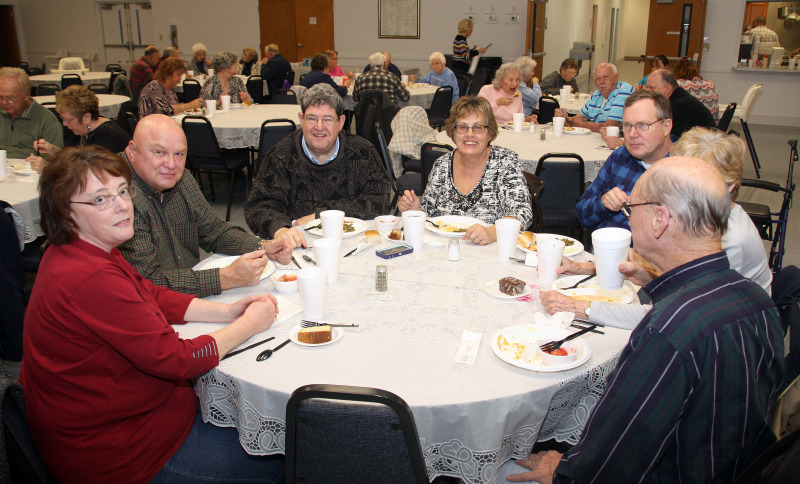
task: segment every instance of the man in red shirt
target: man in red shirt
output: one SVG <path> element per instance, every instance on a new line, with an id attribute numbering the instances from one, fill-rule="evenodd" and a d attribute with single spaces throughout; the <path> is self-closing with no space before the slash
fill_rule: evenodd
<path id="1" fill-rule="evenodd" d="M 138 99 L 141 89 L 151 82 L 154 78 L 154 69 L 158 64 L 160 60 L 160 51 L 158 47 L 151 45 L 146 48 L 143 56 L 132 65 L 129 79 L 134 103 L 138 103 Z"/>

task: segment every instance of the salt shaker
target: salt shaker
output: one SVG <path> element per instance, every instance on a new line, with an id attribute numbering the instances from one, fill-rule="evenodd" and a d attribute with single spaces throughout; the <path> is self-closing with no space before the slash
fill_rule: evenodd
<path id="1" fill-rule="evenodd" d="M 460 257 L 460 244 L 458 238 L 450 238 L 448 246 L 448 260 L 453 261 L 458 261 Z"/>
<path id="2" fill-rule="evenodd" d="M 376 291 L 380 292 L 384 292 L 388 290 L 388 280 L 387 265 L 379 265 L 376 267 L 375 282 L 375 287 Z"/>
<path id="3" fill-rule="evenodd" d="M 545 130 L 543 125 L 542 128 L 540 130 L 540 140 L 544 140 L 546 139 L 545 134 Z"/>

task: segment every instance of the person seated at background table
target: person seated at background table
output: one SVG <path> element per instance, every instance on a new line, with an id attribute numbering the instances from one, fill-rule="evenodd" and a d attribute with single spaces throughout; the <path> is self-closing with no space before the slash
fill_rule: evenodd
<path id="1" fill-rule="evenodd" d="M 658 92 L 668 98 L 671 106 L 673 123 L 672 134 L 679 137 L 685 132 L 696 126 L 711 128 L 716 128 L 716 123 L 711 113 L 703 103 L 679 86 L 674 75 L 669 70 L 656 70 L 649 75 L 647 83 L 647 89 Z"/>
<path id="2" fill-rule="evenodd" d="M 300 130 L 278 142 L 267 155 L 254 181 L 244 208 L 245 217 L 252 232 L 261 236 L 288 240 L 293 248 L 307 245 L 301 227 L 319 216 L 319 212 L 332 209 L 344 211 L 346 216 L 367 219 L 390 212 L 390 185 L 387 173 L 377 152 L 369 141 L 342 131 L 345 120 L 342 97 L 329 85 L 323 83 L 306 90 L 300 100 Z"/>
<path id="3" fill-rule="evenodd" d="M 489 101 L 479 96 L 464 96 L 453 105 L 444 128 L 456 145 L 456 150 L 437 158 L 424 193 L 421 199 L 412 191 L 406 190 L 400 199 L 398 208 L 402 212 L 409 210 L 424 210 L 428 216 L 461 215 L 474 217 L 489 225 L 488 227 L 478 224 L 470 226 L 462 238 L 484 246 L 496 240 L 495 220 L 502 218 L 516 218 L 524 229 L 530 226 L 533 217 L 529 190 L 523 176 L 517 153 L 501 147 L 491 146 L 491 142 L 497 137 L 499 128 Z"/>
<path id="4" fill-rule="evenodd" d="M 150 83 L 154 78 L 154 73 L 157 67 L 161 63 L 160 51 L 158 47 L 151 45 L 147 46 L 142 57 L 132 64 L 130 71 L 129 83 L 133 94 L 132 100 L 136 103 L 142 89 Z"/>
<path id="5" fill-rule="evenodd" d="M 80 145 L 97 145 L 116 153 L 123 151 L 131 139 L 130 135 L 115 122 L 99 115 L 99 102 L 96 94 L 82 85 L 72 85 L 56 94 L 56 110 L 61 116 L 63 125 L 72 131 L 77 136 L 72 139 L 71 146 Z M 33 142 L 33 149 L 40 153 L 52 156 L 62 149 L 50 143 L 44 139 L 40 139 Z M 31 155 L 26 159 L 37 172 L 41 173 L 46 161 L 42 156 Z"/>
<path id="6" fill-rule="evenodd" d="M 694 62 L 690 59 L 686 57 L 682 57 L 676 64 L 673 73 L 680 87 L 696 98 L 708 108 L 717 123 L 720 117 L 719 110 L 719 96 L 713 81 L 709 80 L 704 80 L 700 75 Z"/>
<path id="7" fill-rule="evenodd" d="M 467 75 L 472 61 L 473 57 L 483 54 L 486 50 L 485 48 L 478 48 L 477 45 L 470 49 L 467 39 L 473 32 L 474 24 L 472 20 L 464 17 L 457 25 L 457 34 L 453 41 L 453 55 L 452 66 L 453 72 L 457 75 Z"/>
<path id="8" fill-rule="evenodd" d="M 219 52 L 213 57 L 212 66 L 214 70 L 214 75 L 210 76 L 205 80 L 200 93 L 200 97 L 203 101 L 210 100 L 216 100 L 218 105 L 221 105 L 221 94 L 227 94 L 231 97 L 230 102 L 235 103 L 250 102 L 250 97 L 241 78 L 236 77 L 237 63 L 235 54 L 228 52 Z"/>
<path id="9" fill-rule="evenodd" d="M 391 62 L 391 56 L 389 52 L 382 52 L 384 58 L 383 69 L 395 75 L 398 79 L 402 79 L 402 73 L 396 65 Z M 363 70 L 362 74 L 367 73 L 373 66 L 374 64 L 368 63 Z"/>
<path id="10" fill-rule="evenodd" d="M 187 72 L 184 63 L 180 58 L 169 58 L 162 62 L 155 74 L 155 79 L 144 88 L 139 96 L 138 107 L 140 117 L 145 117 L 151 114 L 159 114 L 174 115 L 198 108 L 203 104 L 199 98 L 187 103 L 180 103 L 173 90 L 181 81 L 181 76 Z"/>
<path id="11" fill-rule="evenodd" d="M 545 77 L 540 83 L 543 94 L 550 95 L 559 95 L 562 88 L 568 85 L 572 87 L 572 93 L 578 93 L 578 85 L 575 79 L 578 73 L 578 62 L 571 58 L 566 58 L 562 63 L 558 71 L 555 71 Z"/>
<path id="12" fill-rule="evenodd" d="M 164 49 L 160 58 L 157 64 L 153 69 L 154 71 L 157 70 L 158 66 L 164 60 L 171 57 L 180 58 L 179 52 L 177 48 L 172 46 L 164 48 Z"/>
<path id="13" fill-rule="evenodd" d="M 391 102 L 396 104 L 398 100 L 407 101 L 410 99 L 410 93 L 402 83 L 399 76 L 391 74 L 386 68 L 387 62 L 384 53 L 376 52 L 369 57 L 369 61 L 373 68 L 366 73 L 358 77 L 355 81 L 352 96 L 355 102 L 359 102 L 364 91 L 370 89 L 376 89 L 384 92 L 388 95 Z"/>
<path id="14" fill-rule="evenodd" d="M 284 57 L 280 53 L 278 45 L 273 43 L 265 46 L 265 56 L 262 60 L 261 73 L 262 80 L 267 82 L 270 97 L 274 93 L 283 88 L 283 85 L 288 73 L 292 70 L 290 62 Z"/>
<path id="15" fill-rule="evenodd" d="M 316 54 L 311 60 L 310 65 L 311 71 L 304 76 L 300 84 L 306 88 L 310 88 L 316 84 L 323 83 L 330 85 L 339 95 L 343 97 L 347 95 L 349 86 L 354 82 L 349 78 L 344 81 L 344 85 L 338 85 L 327 72 L 329 59 L 326 54 Z"/>
<path id="16" fill-rule="evenodd" d="M 38 140 L 43 139 L 55 146 L 59 147 L 63 146 L 63 131 L 58 119 L 50 110 L 42 106 L 33 100 L 30 95 L 31 83 L 27 74 L 21 68 L 3 67 L 0 71 L 0 104 L 2 108 L 0 115 L 0 149 L 6 150 L 7 159 L 18 159 L 33 155 L 32 151 L 34 143 Z"/>
<path id="17" fill-rule="evenodd" d="M 243 49 L 241 59 L 236 66 L 236 74 L 245 76 L 258 75 L 260 76 L 261 68 L 261 62 L 257 51 L 252 47 L 248 46 Z"/>
<path id="18" fill-rule="evenodd" d="M 657 163 L 636 182 L 629 205 L 634 251 L 654 266 L 661 275 L 651 280 L 641 274 L 655 305 L 634 330 L 606 384 L 605 389 L 586 424 L 578 443 L 564 454 L 553 451 L 536 453 L 515 463 L 532 471 L 508 477 L 511 482 L 535 480 L 541 483 L 605 482 L 733 482 L 736 475 L 777 439 L 769 427 L 770 416 L 784 372 L 783 325 L 774 304 L 762 288 L 731 269 L 720 244 L 731 206 L 728 188 L 718 169 L 699 158 L 671 157 Z"/>
<path id="19" fill-rule="evenodd" d="M 194 75 L 207 74 L 207 68 L 211 67 L 211 61 L 207 57 L 207 49 L 205 45 L 199 42 L 192 45 L 192 59 L 186 62 L 186 71 L 193 71 Z"/>
<path id="20" fill-rule="evenodd" d="M 721 236 L 721 245 L 730 263 L 730 267 L 760 286 L 767 292 L 771 292 L 772 275 L 759 232 L 748 215 L 741 206 L 735 203 L 742 180 L 746 144 L 737 136 L 729 135 L 717 130 L 697 127 L 687 131 L 673 146 L 669 156 L 688 156 L 703 159 L 719 169 L 730 192 L 731 208 L 725 233 Z M 540 292 L 541 302 L 550 313 L 562 311 L 573 312 L 578 317 L 586 317 L 591 321 L 610 326 L 634 329 L 650 309 L 652 305 L 613 304 L 596 301 L 580 301 L 555 291 Z M 576 262 L 564 257 L 557 272 L 573 274 L 595 274 L 594 262 Z M 632 274 L 635 268 L 631 262 L 626 262 L 621 273 Z"/>
<path id="21" fill-rule="evenodd" d="M 239 443 L 237 430 L 203 423 L 191 379 L 214 368 L 226 354 L 252 336 L 271 328 L 278 309 L 273 295 L 251 295 L 231 304 L 206 301 L 159 287 L 142 277 L 121 255 L 115 247 L 134 236 L 134 216 L 130 167 L 117 155 L 97 146 L 66 147 L 44 168 L 40 181 L 41 226 L 52 244 L 44 254 L 28 307 L 24 330 L 24 364 L 20 375 L 31 433 L 50 472 L 58 482 L 182 482 L 213 477 L 234 480 L 256 475 L 270 482 L 281 482 L 283 467 L 282 458 L 257 458 L 247 455 Z M 216 331 L 193 339 L 181 339 L 170 325 L 190 321 L 230 323 Z"/>
<path id="22" fill-rule="evenodd" d="M 516 64 L 510 63 L 505 63 L 498 68 L 491 84 L 486 85 L 481 88 L 478 95 L 488 100 L 492 108 L 496 122 L 505 124 L 512 121 L 513 113 L 524 113 L 523 108 L 522 94 L 518 89 L 520 82 L 520 71 Z M 525 120 L 535 122 L 537 116 L 534 114 L 526 116 Z"/>
<path id="23" fill-rule="evenodd" d="M 344 77 L 353 78 L 353 72 L 350 71 L 345 74 L 341 67 L 338 63 L 338 51 L 334 50 L 325 50 L 323 53 L 328 56 L 329 60 L 328 70 L 328 74 L 333 77 Z"/>
<path id="24" fill-rule="evenodd" d="M 670 135 L 672 124 L 670 103 L 663 95 L 647 90 L 638 90 L 625 100 L 622 128 L 625 136 L 624 145 L 616 149 L 604 163 L 597 176 L 583 194 L 576 207 L 578 218 L 583 227 L 591 231 L 605 227 L 616 227 L 629 228 L 628 219 L 621 210 L 623 203 L 630 201 L 628 195 L 639 177 L 655 163 L 668 155 L 676 138 Z"/>
<path id="25" fill-rule="evenodd" d="M 121 244 L 119 249 L 123 256 L 146 278 L 156 284 L 180 292 L 203 297 L 236 287 L 256 285 L 269 258 L 285 264 L 291 260 L 291 248 L 282 241 L 266 241 L 220 219 L 209 205 L 192 175 L 185 171 L 187 142 L 184 132 L 176 122 L 163 115 L 151 115 L 141 120 L 123 156 L 130 164 L 133 171 L 132 185 L 136 190 L 133 200 L 136 214 L 133 237 Z M 226 268 L 193 271 L 192 267 L 200 261 L 200 247 L 206 252 L 241 256 Z"/>
<path id="26" fill-rule="evenodd" d="M 535 60 L 528 56 L 521 56 L 515 60 L 514 64 L 517 66 L 520 74 L 520 83 L 517 89 L 520 91 L 523 105 L 523 111 L 526 117 L 538 113 L 538 102 L 542 95 L 542 91 L 540 87 L 534 80 L 534 70 L 537 64 Z"/>
<path id="27" fill-rule="evenodd" d="M 669 60 L 665 55 L 661 54 L 657 55 L 650 59 L 651 72 L 662 69 L 670 70 Z M 638 89 L 645 88 L 646 84 L 649 74 L 645 76 L 636 84 L 635 88 Z"/>
<path id="28" fill-rule="evenodd" d="M 633 86 L 623 81 L 619 81 L 619 76 L 616 66 L 610 63 L 600 63 L 595 70 L 594 82 L 598 89 L 592 95 L 582 108 L 578 115 L 572 116 L 562 109 L 556 109 L 556 115 L 565 117 L 568 125 L 586 128 L 596 132 L 607 126 L 619 126 L 622 120 L 622 113 L 626 98 L 633 92 Z"/>
<path id="29" fill-rule="evenodd" d="M 425 76 L 419 79 L 414 75 L 410 75 L 409 78 L 412 82 L 416 82 L 438 86 L 450 86 L 453 90 L 451 103 L 455 103 L 459 96 L 459 89 L 457 79 L 453 71 L 446 67 L 446 60 L 444 56 L 441 52 L 433 52 L 429 57 L 431 71 Z"/>

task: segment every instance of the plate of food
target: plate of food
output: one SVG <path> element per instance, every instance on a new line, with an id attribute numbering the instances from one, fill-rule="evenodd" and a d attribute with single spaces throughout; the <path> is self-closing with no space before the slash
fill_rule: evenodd
<path id="1" fill-rule="evenodd" d="M 241 109 L 243 106 L 243 104 L 241 103 L 231 103 L 230 106 L 231 109 Z"/>
<path id="2" fill-rule="evenodd" d="M 196 271 L 218 268 L 224 268 L 229 266 L 241 256 L 225 256 L 227 257 L 213 258 L 209 258 L 202 261 L 192 269 Z M 276 265 L 270 260 L 265 267 L 259 279 L 262 280 L 265 278 L 270 276 L 276 269 Z"/>
<path id="3" fill-rule="evenodd" d="M 523 122 L 522 124 L 523 128 L 530 128 L 531 123 L 529 122 Z M 514 124 L 513 121 L 512 121 L 505 123 L 505 127 L 506 126 L 510 128 L 513 128 Z"/>
<path id="4" fill-rule="evenodd" d="M 438 235 L 449 237 L 462 237 L 470 226 L 477 224 L 487 226 L 484 222 L 474 217 L 455 215 L 446 215 L 448 216 L 428 217 L 425 225 L 428 230 Z"/>
<path id="5" fill-rule="evenodd" d="M 496 356 L 505 362 L 520 368 L 540 372 L 555 372 L 569 370 L 580 366 L 587 362 L 591 355 L 591 348 L 580 337 L 571 341 L 572 345 L 569 351 L 574 351 L 575 356 L 560 364 L 549 364 L 542 356 L 539 345 L 543 342 L 561 339 L 572 333 L 568 330 L 552 327 L 544 327 L 530 324 L 505 328 L 495 333 L 491 340 L 491 347 Z"/>
<path id="6" fill-rule="evenodd" d="M 38 173 L 30 167 L 30 164 L 22 163 L 14 163 L 11 165 L 11 169 L 15 174 L 23 176 L 28 176 L 33 175 Z"/>
<path id="7" fill-rule="evenodd" d="M 289 339 L 296 344 L 303 346 L 307 346 L 312 347 L 329 345 L 337 341 L 343 337 L 345 331 L 341 328 L 336 328 L 326 325 L 315 326 L 307 328 L 304 328 L 300 325 L 292 327 L 289 333 Z"/>
<path id="8" fill-rule="evenodd" d="M 367 224 L 363 220 L 352 217 L 345 217 L 344 221 L 342 238 L 347 238 L 354 237 L 363 233 L 367 230 Z M 320 219 L 315 219 L 304 226 L 304 230 L 305 230 L 314 235 L 322 237 L 323 235 Z"/>
<path id="9" fill-rule="evenodd" d="M 587 128 L 579 127 L 565 127 L 563 130 L 564 133 L 570 135 L 585 135 L 591 133 L 591 130 Z"/>
<path id="10" fill-rule="evenodd" d="M 573 238 L 556 234 L 539 233 L 535 234 L 531 232 L 523 232 L 518 238 L 517 247 L 525 252 L 536 252 L 536 239 L 557 238 L 565 242 L 565 246 L 563 256 L 571 256 L 579 254 L 584 250 L 583 244 L 579 241 Z"/>
<path id="11" fill-rule="evenodd" d="M 494 297 L 501 299 L 515 299 L 518 297 L 528 295 L 531 291 L 531 287 L 524 281 L 510 276 L 497 280 L 488 281 L 484 287 L 485 292 Z"/>
<path id="12" fill-rule="evenodd" d="M 633 301 L 636 296 L 636 289 L 630 281 L 624 281 L 622 287 L 616 290 L 611 290 L 600 288 L 596 277 L 588 280 L 573 289 L 562 290 L 561 287 L 568 287 L 573 285 L 586 276 L 584 275 L 576 275 L 559 278 L 553 285 L 553 289 L 557 290 L 563 294 L 581 301 L 596 301 L 617 304 L 627 304 Z"/>

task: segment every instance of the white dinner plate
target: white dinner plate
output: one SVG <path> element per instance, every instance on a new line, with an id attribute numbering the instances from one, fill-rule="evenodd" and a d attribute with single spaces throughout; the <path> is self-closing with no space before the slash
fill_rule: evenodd
<path id="1" fill-rule="evenodd" d="M 344 333 L 343 328 L 336 327 L 332 328 L 331 340 L 327 342 L 315 344 L 304 343 L 299 341 L 298 336 L 299 331 L 303 328 L 301 325 L 297 325 L 292 327 L 289 334 L 289 339 L 296 344 L 301 346 L 314 347 L 323 346 L 331 344 L 337 341 L 343 337 Z"/>
<path id="2" fill-rule="evenodd" d="M 529 122 L 523 122 L 522 124 L 523 128 L 530 128 L 531 123 Z M 512 128 L 513 128 L 514 124 L 513 121 L 511 121 L 504 124 L 507 125 L 505 126 Z"/>
<path id="3" fill-rule="evenodd" d="M 16 174 L 22 176 L 28 176 L 32 175 L 37 174 L 37 172 L 31 168 L 16 169 L 12 165 L 9 170 Z"/>
<path id="4" fill-rule="evenodd" d="M 343 232 L 342 238 L 347 238 L 354 237 L 363 233 L 367 230 L 368 226 L 363 220 L 353 217 L 345 216 L 344 221 L 345 224 L 352 223 L 354 231 L 350 232 Z M 306 230 L 310 233 L 322 237 L 323 235 L 320 219 L 315 219 L 308 223 L 303 228 L 304 230 L 310 227 L 316 227 Z"/>
<path id="5" fill-rule="evenodd" d="M 204 270 L 216 268 L 224 268 L 230 265 L 241 256 L 227 256 L 220 258 L 208 258 L 198 264 L 193 270 Z M 269 277 L 276 269 L 275 264 L 270 260 L 264 269 L 259 279 L 262 280 L 267 277 Z"/>
<path id="6" fill-rule="evenodd" d="M 580 337 L 572 340 L 578 351 L 576 359 L 561 365 L 547 365 L 541 358 L 536 343 L 541 340 L 556 340 L 561 339 L 572 333 L 568 330 L 551 327 L 542 327 L 531 324 L 504 328 L 493 335 L 491 342 L 491 347 L 496 356 L 505 362 L 520 368 L 540 372 L 555 372 L 569 370 L 582 365 L 588 361 L 591 355 L 591 348 Z"/>
<path id="7" fill-rule="evenodd" d="M 563 254 L 565 256 L 571 256 L 579 254 L 584 250 L 583 244 L 579 241 L 573 238 L 556 234 L 536 233 L 536 239 L 557 238 L 566 242 L 571 241 L 573 245 L 566 245 Z M 518 244 L 517 247 L 525 252 L 529 252 L 536 253 L 536 249 L 531 249 L 525 248 Z"/>
<path id="8" fill-rule="evenodd" d="M 484 222 L 474 217 L 455 215 L 444 215 L 446 216 L 428 217 L 425 225 L 428 230 L 438 235 L 449 237 L 462 237 L 469 227 L 476 224 L 487 226 Z M 460 229 L 459 231 L 449 230 L 442 230 L 444 229 L 434 227 L 431 222 L 438 224 L 446 224 L 454 228 Z"/>
<path id="9" fill-rule="evenodd" d="M 561 290 L 561 287 L 568 287 L 587 276 L 583 275 L 561 277 L 553 284 L 553 288 L 566 295 L 580 300 L 584 300 L 605 302 L 615 304 L 627 304 L 633 301 L 636 295 L 636 290 L 631 282 L 626 280 L 620 289 L 614 290 L 601 289 L 598 285 L 598 280 L 596 277 L 583 283 L 577 288 L 565 290 Z"/>
<path id="10" fill-rule="evenodd" d="M 563 134 L 572 135 L 585 135 L 591 133 L 591 130 L 586 128 L 580 127 L 565 127 L 563 131 L 565 133 Z"/>
<path id="11" fill-rule="evenodd" d="M 243 104 L 241 103 L 231 103 L 230 106 L 231 109 L 241 109 L 243 106 Z"/>
<path id="12" fill-rule="evenodd" d="M 525 285 L 525 290 L 521 293 L 517 295 L 512 296 L 504 293 L 500 291 L 499 286 L 499 280 L 493 280 L 486 283 L 484 288 L 485 292 L 494 297 L 501 299 L 514 299 L 530 294 L 531 289 L 527 281 Z"/>

